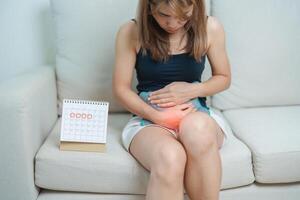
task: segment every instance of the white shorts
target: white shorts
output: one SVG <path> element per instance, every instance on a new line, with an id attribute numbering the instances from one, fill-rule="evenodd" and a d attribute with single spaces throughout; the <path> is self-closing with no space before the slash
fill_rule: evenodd
<path id="1" fill-rule="evenodd" d="M 141 120 L 143 119 L 138 116 L 135 116 L 131 118 L 125 126 L 122 132 L 122 141 L 123 145 L 128 152 L 129 152 L 129 147 L 135 135 L 142 129 L 148 126 L 158 126 L 164 129 L 169 131 L 170 135 L 171 134 L 177 138 L 177 136 L 174 130 L 168 128 L 160 125 L 154 124 L 152 124 L 142 125 Z M 218 115 L 210 108 L 209 110 L 210 114 L 210 115 L 217 123 L 223 131 L 225 136 L 224 139 L 224 141 L 222 147 L 223 147 L 230 134 L 231 129 L 224 119 Z"/>

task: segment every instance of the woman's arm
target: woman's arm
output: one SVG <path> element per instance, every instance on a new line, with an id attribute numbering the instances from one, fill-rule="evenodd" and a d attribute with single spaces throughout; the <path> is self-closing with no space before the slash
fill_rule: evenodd
<path id="1" fill-rule="evenodd" d="M 196 97 L 199 96 L 201 97 L 210 96 L 227 89 L 231 83 L 231 73 L 229 61 L 226 50 L 225 43 L 225 34 L 224 29 L 221 23 L 214 17 L 209 17 L 207 28 L 209 45 L 207 53 L 208 58 L 211 66 L 212 72 L 212 77 L 206 81 L 198 84 L 198 88 L 192 96 Z"/>
<path id="2" fill-rule="evenodd" d="M 136 27 L 132 22 L 129 22 L 120 27 L 116 37 L 115 56 L 115 66 L 113 76 L 113 90 L 114 94 L 117 99 L 126 109 L 135 114 L 141 117 L 149 120 L 154 121 L 154 116 L 157 116 L 157 111 L 142 100 L 131 88 L 132 77 L 133 75 L 136 58 L 136 35 L 135 31 Z"/>

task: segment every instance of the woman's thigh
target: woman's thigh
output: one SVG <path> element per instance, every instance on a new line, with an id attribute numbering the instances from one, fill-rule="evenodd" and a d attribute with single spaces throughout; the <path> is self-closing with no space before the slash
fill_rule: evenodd
<path id="1" fill-rule="evenodd" d="M 186 156 L 184 148 L 180 142 L 170 133 L 166 130 L 160 127 L 156 126 L 147 126 L 139 131 L 139 133 L 135 135 L 130 145 L 129 150 L 130 154 L 134 156 L 144 167 L 150 171 L 153 164 L 158 161 L 159 157 L 163 150 L 165 153 L 166 158 L 169 151 L 172 155 L 177 154 L 175 157 L 180 159 L 180 157 L 184 157 Z M 175 156 L 169 155 L 173 158 Z M 184 159 L 186 158 L 181 158 Z"/>

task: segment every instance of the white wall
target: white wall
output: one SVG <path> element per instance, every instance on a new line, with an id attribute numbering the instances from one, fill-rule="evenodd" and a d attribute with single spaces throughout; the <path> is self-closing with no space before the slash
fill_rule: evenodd
<path id="1" fill-rule="evenodd" d="M 53 24 L 50 15 L 49 0 L 0 0 L 0 82 L 23 72 L 31 68 L 40 66 L 46 64 L 53 64 L 55 58 L 54 35 Z"/>

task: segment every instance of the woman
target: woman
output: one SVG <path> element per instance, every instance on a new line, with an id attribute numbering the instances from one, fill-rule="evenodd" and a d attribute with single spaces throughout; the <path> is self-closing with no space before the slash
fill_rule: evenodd
<path id="1" fill-rule="evenodd" d="M 116 44 L 115 65 L 113 81 L 114 94 L 124 107 L 134 114 L 127 124 L 123 131 L 122 136 L 124 146 L 133 157 L 144 167 L 150 171 L 150 177 L 146 196 L 147 200 L 176 200 L 183 199 L 184 188 L 191 200 L 203 199 L 208 200 L 218 200 L 222 174 L 219 150 L 222 146 L 227 133 L 223 120 L 214 113 L 206 104 L 206 96 L 210 96 L 228 88 L 231 81 L 230 66 L 225 48 L 225 39 L 223 27 L 215 17 L 206 16 L 204 1 L 200 0 L 140 0 L 139 5 L 137 19 L 132 20 L 121 26 L 116 38 Z M 202 83 L 200 79 L 204 67 L 205 56 L 209 59 L 212 70 L 212 78 Z M 131 85 L 134 69 L 136 69 L 138 81 L 138 95 L 131 89 Z M 199 111 L 191 101 L 196 98 L 208 112 Z M 153 107 L 139 96 L 143 92 L 148 92 L 147 100 L 158 107 Z"/>

